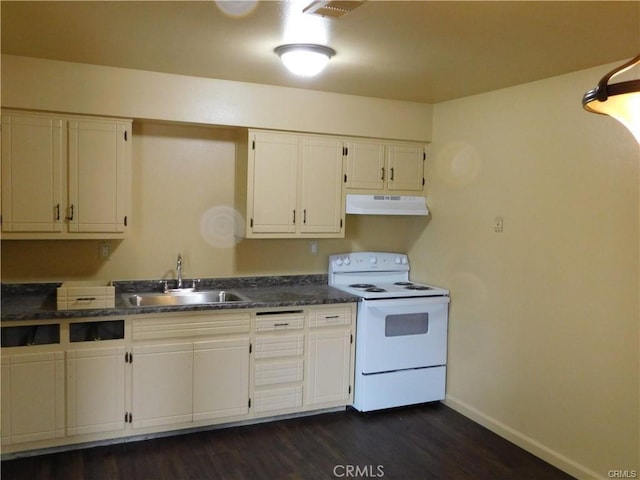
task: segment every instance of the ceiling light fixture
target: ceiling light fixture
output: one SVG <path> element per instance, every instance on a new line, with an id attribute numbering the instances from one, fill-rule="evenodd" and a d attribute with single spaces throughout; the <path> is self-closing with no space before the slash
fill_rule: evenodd
<path id="1" fill-rule="evenodd" d="M 301 44 L 292 44 L 280 45 L 273 50 L 281 59 L 288 70 L 297 75 L 308 77 L 317 75 L 324 69 L 330 58 L 337 53 L 329 47 L 323 45 L 299 43 Z"/>
<path id="2" fill-rule="evenodd" d="M 626 127 L 640 144 L 640 80 L 632 80 L 609 84 L 609 80 L 613 77 L 628 70 L 633 67 L 640 64 L 640 54 L 628 62 L 608 73 L 601 79 L 596 88 L 585 93 L 582 102 L 585 109 L 591 112 L 612 116 Z"/>

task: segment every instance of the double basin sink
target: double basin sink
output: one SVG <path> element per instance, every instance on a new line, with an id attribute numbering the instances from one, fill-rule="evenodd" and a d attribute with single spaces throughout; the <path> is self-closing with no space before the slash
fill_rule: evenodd
<path id="1" fill-rule="evenodd" d="M 170 306 L 231 303 L 252 301 L 249 298 L 236 291 L 230 290 L 207 290 L 199 291 L 190 288 L 184 289 L 175 289 L 160 293 L 154 292 L 132 294 L 132 293 L 123 294 L 123 298 L 127 306 L 132 307 L 159 306 Z"/>

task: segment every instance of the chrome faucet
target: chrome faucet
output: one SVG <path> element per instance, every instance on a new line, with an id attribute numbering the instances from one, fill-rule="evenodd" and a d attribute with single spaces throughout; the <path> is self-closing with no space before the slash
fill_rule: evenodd
<path id="1" fill-rule="evenodd" d="M 179 254 L 177 260 L 177 282 L 178 280 L 177 288 L 180 289 L 182 288 L 182 259 L 181 254 Z"/>

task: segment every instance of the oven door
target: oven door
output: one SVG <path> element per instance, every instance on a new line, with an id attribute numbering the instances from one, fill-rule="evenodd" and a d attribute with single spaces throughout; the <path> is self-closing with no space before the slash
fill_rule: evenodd
<path id="1" fill-rule="evenodd" d="M 420 297 L 415 298 L 368 300 L 359 303 L 357 319 L 356 354 L 356 368 L 358 373 L 369 374 L 408 369 L 428 367 L 446 364 L 448 311 L 449 297 Z"/>

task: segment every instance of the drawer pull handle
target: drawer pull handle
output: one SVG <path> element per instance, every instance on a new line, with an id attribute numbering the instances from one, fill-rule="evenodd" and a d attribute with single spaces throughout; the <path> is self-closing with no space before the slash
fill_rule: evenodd
<path id="1" fill-rule="evenodd" d="M 339 315 L 335 315 L 331 316 L 325 316 L 325 319 L 329 320 L 332 319 L 336 319 L 340 318 Z"/>
<path id="2" fill-rule="evenodd" d="M 274 327 L 283 326 L 287 326 L 290 324 L 287 322 L 283 322 L 285 323 L 274 323 Z"/>
<path id="3" fill-rule="evenodd" d="M 80 297 L 76 299 L 78 300 L 76 301 L 81 302 L 83 301 L 88 302 L 96 300 L 96 297 Z"/>

